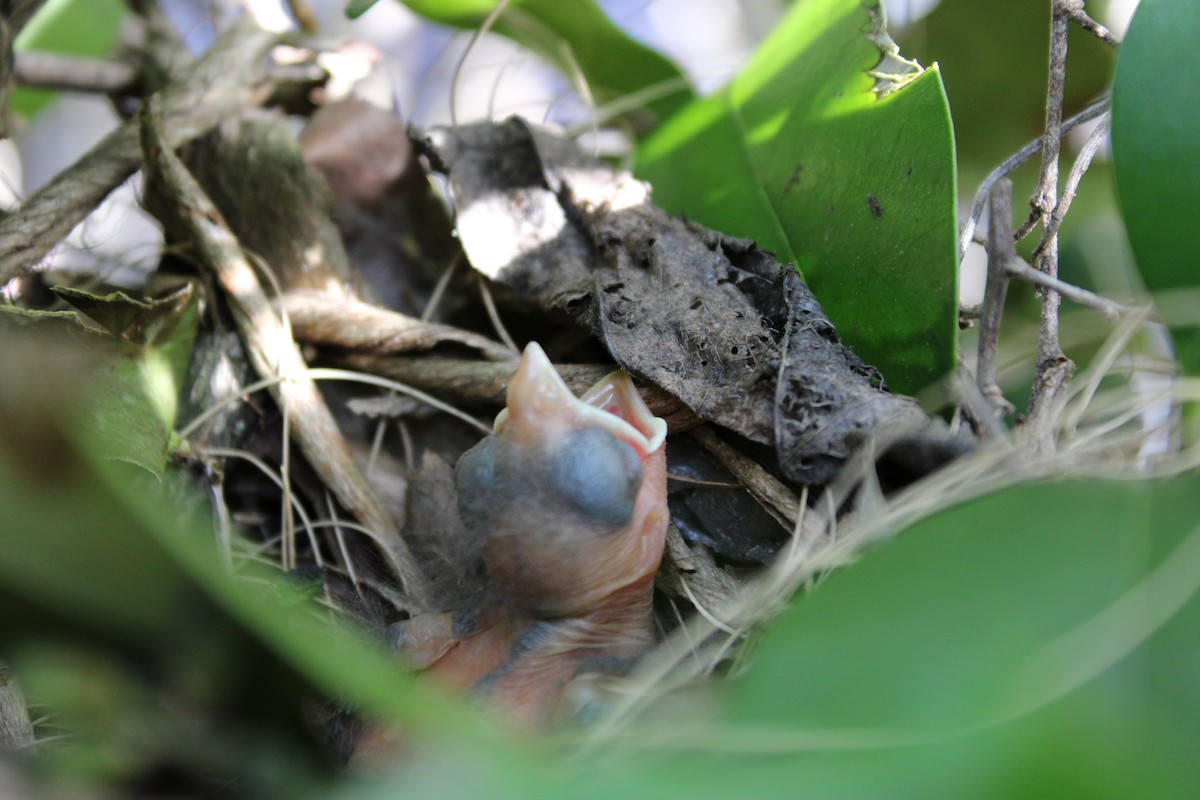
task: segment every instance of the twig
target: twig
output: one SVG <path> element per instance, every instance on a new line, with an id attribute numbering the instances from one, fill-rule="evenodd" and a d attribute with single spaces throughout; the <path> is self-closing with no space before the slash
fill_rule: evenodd
<path id="1" fill-rule="evenodd" d="M 347 368 L 390 378 L 406 385 L 433 393 L 454 403 L 465 404 L 503 406 L 508 382 L 516 372 L 518 361 L 514 358 L 506 362 L 491 362 L 431 357 L 411 358 L 362 353 L 335 353 L 329 354 L 335 362 Z M 671 433 L 687 430 L 700 424 L 701 420 L 675 397 L 654 386 L 641 386 L 638 392 L 653 414 L 666 420 Z M 615 369 L 612 365 L 588 364 L 558 364 L 554 366 L 575 395 L 581 394 Z"/>
<path id="2" fill-rule="evenodd" d="M 1089 16 L 1084 9 L 1084 0 L 1067 0 L 1066 11 L 1071 21 L 1075 23 L 1104 43 L 1115 48 L 1120 46 L 1120 40 L 1115 37 L 1109 29 Z"/>
<path id="3" fill-rule="evenodd" d="M 109 194 L 141 166 L 142 159 L 137 122 L 130 119 L 103 139 L 100 143 L 29 198 L 18 211 L 0 220 L 0 285 L 40 260 Z M 172 149 L 207 132 L 234 112 L 267 100 L 270 87 L 264 84 L 260 61 L 277 37 L 246 23 L 235 25 L 215 43 L 205 56 L 187 70 L 187 80 L 164 91 L 161 104 L 168 144 Z"/>
<path id="4" fill-rule="evenodd" d="M 462 421 L 486 436 L 494 432 L 490 425 L 483 423 L 451 405 L 413 387 L 380 376 L 333 368 L 314 368 L 307 371 L 311 380 L 335 380 L 352 382 L 388 390 L 391 392 L 405 395 Z"/>
<path id="5" fill-rule="evenodd" d="M 996 360 L 999 330 L 1009 281 L 1008 263 L 1017 258 L 1012 231 L 1012 182 L 1007 179 L 1000 179 L 990 193 L 987 249 L 988 261 L 987 281 L 980 316 L 980 329 L 977 352 L 976 385 L 991 406 L 991 420 L 976 420 L 985 426 L 997 416 L 1002 417 L 1012 413 L 1013 407 L 1006 400 L 997 382 Z"/>
<path id="6" fill-rule="evenodd" d="M 458 265 L 462 260 L 462 252 L 460 249 L 441 273 L 420 316 L 421 322 L 430 322 L 436 313 L 442 298 Z"/>
<path id="7" fill-rule="evenodd" d="M 278 405 L 289 412 L 290 430 L 307 458 L 340 502 L 387 543 L 383 549 L 415 609 L 427 605 L 428 592 L 422 574 L 389 515 L 359 469 L 328 408 L 310 376 L 302 355 L 263 291 L 259 279 L 221 215 L 174 153 L 157 112 L 158 104 L 152 97 L 143 108 L 141 119 L 146 166 L 176 217 L 189 233 L 203 264 L 210 269 L 229 298 L 229 305 L 251 361 L 261 377 L 280 375 L 283 379 L 271 389 Z"/>
<path id="8" fill-rule="evenodd" d="M 1050 290 L 1078 304 L 1095 310 L 1103 314 L 1107 321 L 1113 322 L 1119 317 L 1140 313 L 1140 309 L 1101 296 L 1048 275 L 1035 269 L 1022 259 L 1018 258 L 1007 263 L 1006 270 L 1010 276 L 1022 278 L 1039 287 Z"/>
<path id="9" fill-rule="evenodd" d="M 41 7 L 45 4 L 46 0 L 10 0 L 4 4 L 5 8 L 2 15 L 15 38 Z"/>
<path id="10" fill-rule="evenodd" d="M 449 91 L 449 100 L 451 125 L 458 126 L 457 109 L 457 86 L 462 74 L 466 61 L 480 38 L 491 29 L 509 4 L 510 0 L 500 0 L 484 20 L 480 27 L 473 31 L 466 47 L 460 57 L 455 67 Z"/>
<path id="11" fill-rule="evenodd" d="M 1074 0 L 1054 0 L 1051 27 L 1050 59 L 1042 165 L 1038 186 L 1029 204 L 1039 212 L 1044 235 L 1033 267 L 1052 278 L 1057 278 L 1058 264 L 1057 230 L 1051 226 L 1057 204 L 1059 169 L 1058 163 L 1061 146 L 1061 118 L 1066 67 L 1067 39 L 1070 19 L 1066 8 Z M 1047 449 L 1050 445 L 1051 427 L 1048 423 L 1049 412 L 1057 406 L 1057 398 L 1068 385 L 1074 370 L 1074 363 L 1064 355 L 1060 343 L 1058 314 L 1061 298 L 1057 290 L 1041 289 L 1042 311 L 1037 363 L 1029 402 L 1028 429 L 1034 449 Z"/>
<path id="12" fill-rule="evenodd" d="M 355 299 L 326 292 L 294 290 L 286 293 L 283 299 L 283 307 L 291 322 L 293 334 L 297 341 L 340 348 L 358 352 L 397 353 L 427 350 L 443 343 L 455 343 L 472 348 L 488 361 L 511 361 L 514 357 L 514 351 L 486 337 L 448 325 L 426 322 Z"/>
<path id="13" fill-rule="evenodd" d="M 1097 126 L 1090 136 L 1074 162 L 1063 189 L 1062 195 L 1054 210 L 1049 223 L 1044 230 L 1042 240 L 1035 250 L 1034 259 L 1036 264 L 1040 252 L 1052 236 L 1056 237 L 1058 232 L 1074 198 L 1083 175 L 1089 167 L 1095 154 L 1107 136 L 1111 123 L 1111 115 L 1106 112 L 1100 118 Z"/>
<path id="14" fill-rule="evenodd" d="M 520 349 L 510 335 L 502 321 L 490 290 L 482 274 L 477 274 L 477 283 L 483 304 L 494 329 L 501 340 L 510 351 L 510 355 L 519 355 Z"/>
<path id="15" fill-rule="evenodd" d="M 960 260 L 974 237 L 976 227 L 986 205 L 992 189 L 997 181 L 1005 177 L 1040 151 L 1046 136 L 1039 136 L 994 169 L 981 184 L 972 202 L 971 210 L 960 237 Z M 1099 116 L 1108 109 L 1109 97 L 1106 93 L 1077 114 L 1062 123 L 1059 135 L 1064 135 L 1074 128 Z"/>
<path id="16" fill-rule="evenodd" d="M 14 65 L 16 83 L 22 86 L 55 90 L 110 94 L 126 94 L 137 81 L 137 70 L 125 63 L 96 59 L 82 58 L 47 52 L 28 51 L 15 54 Z"/>
<path id="17" fill-rule="evenodd" d="M 1020 241 L 1026 238 L 1033 230 L 1037 226 L 1041 219 L 1041 215 L 1038 209 L 1031 209 L 1022 223 L 1014 233 L 1014 241 Z"/>
<path id="18" fill-rule="evenodd" d="M 977 385 L 977 380 L 971 374 L 960 352 L 954 385 L 957 399 L 960 407 L 970 417 L 974 431 L 986 440 L 997 439 L 1004 437 L 1005 430 L 999 419 L 995 398 L 986 396 Z M 1011 412 L 1011 407 L 1006 404 L 1006 408 L 1001 411 L 1005 415 Z"/>
<path id="19" fill-rule="evenodd" d="M 307 0 L 287 0 L 287 4 L 300 29 L 307 34 L 317 34 L 321 30 L 317 18 Z"/>

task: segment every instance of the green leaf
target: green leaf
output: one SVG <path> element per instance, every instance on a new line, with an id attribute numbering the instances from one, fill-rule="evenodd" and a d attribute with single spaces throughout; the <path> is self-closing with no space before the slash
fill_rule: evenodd
<path id="1" fill-rule="evenodd" d="M 946 375 L 954 366 L 957 329 L 957 273 L 954 144 L 948 108 L 937 67 L 921 71 L 898 57 L 882 29 L 879 5 L 855 0 L 800 0 L 732 82 L 715 96 L 696 101 L 645 140 L 638 153 L 637 173 L 652 183 L 658 204 L 730 234 L 752 238 L 785 261 L 795 262 L 843 338 L 859 355 L 882 371 L 892 389 L 913 394 Z"/>
<path id="2" fill-rule="evenodd" d="M 116 44 L 125 9 L 121 0 L 49 0 L 21 32 L 13 46 L 16 51 L 45 51 L 80 57 L 98 58 L 109 54 Z M 21 89 L 13 93 L 12 110 L 26 116 L 33 116 L 57 95 L 53 91 Z"/>
<path id="3" fill-rule="evenodd" d="M 1135 257 L 1147 287 L 1153 291 L 1200 285 L 1193 231 L 1196 210 L 1200 205 L 1200 111 L 1191 79 L 1200 69 L 1194 34 L 1200 27 L 1200 5 L 1190 0 L 1144 0 L 1136 11 L 1120 54 L 1112 92 L 1112 150 L 1120 205 Z M 1200 373 L 1200 315 L 1193 315 L 1190 326 L 1173 329 L 1183 369 L 1192 374 Z"/>
<path id="4" fill-rule="evenodd" d="M 217 558 L 210 528 L 186 487 L 171 481 L 157 481 L 113 462 L 105 445 L 88 430 L 77 409 L 87 401 L 74 392 L 78 369 L 91 358 L 52 330 L 6 338 L 20 345 L 0 352 L 0 455 L 0 571 L 0 639 L 7 649 L 18 640 L 35 644 L 75 632 L 77 640 L 115 642 L 163 653 L 189 639 L 188 622 L 213 621 L 213 611 L 196 605 L 202 597 L 219 610 L 217 618 L 233 622 L 319 688 L 387 719 L 412 721 L 429 734 L 452 730 L 466 742 L 486 740 L 485 731 L 463 705 L 447 702 L 437 692 L 418 691 L 378 644 L 367 641 L 360 630 L 333 619 L 309 599 L 303 587 L 252 561 L 237 565 L 242 579 L 229 574 Z M 190 643 L 200 647 L 218 642 L 204 639 Z"/>
<path id="5" fill-rule="evenodd" d="M 348 18 L 355 19 L 364 14 L 378 2 L 378 0 L 350 0 L 346 7 L 345 13 Z"/>
<path id="6" fill-rule="evenodd" d="M 88 409 L 80 413 L 90 421 L 86 429 L 108 458 L 138 466 L 158 478 L 163 476 L 180 393 L 199 323 L 199 308 L 193 288 L 189 285 L 167 297 L 152 301 L 139 301 L 119 292 L 102 297 L 74 289 L 55 287 L 55 293 L 75 306 L 78 312 L 33 312 L 10 309 L 1 315 L 4 321 L 59 334 L 73 334 L 89 357 L 88 371 L 76 375 L 72 391 L 88 398 Z"/>
<path id="7" fill-rule="evenodd" d="M 645 90 L 663 94 L 647 101 L 645 107 L 660 119 L 664 119 L 685 105 L 693 96 L 691 89 L 676 66 L 659 54 L 630 38 L 610 20 L 593 0 L 512 0 L 494 23 L 492 30 L 508 37 L 571 75 L 577 66 L 598 104 Z M 469 29 L 479 28 L 497 5 L 497 0 L 400 0 L 415 12 L 442 24 Z"/>
<path id="8" fill-rule="evenodd" d="M 795 798 L 854 797 L 1105 798 L 1194 796 L 1200 787 L 1200 764 L 1191 755 L 1200 732 L 1200 600 L 1200 533 L 1193 510 L 1200 477 L 1194 473 L 1168 480 L 1136 482 L 1075 481 L 1026 486 L 1001 491 L 929 518 L 819 585 L 769 630 L 743 676 L 723 693 L 726 709 L 715 718 L 702 716 L 717 700 L 711 692 L 676 698 L 656 726 L 574 765 L 568 790 L 543 771 L 529 771 L 515 789 L 473 758 L 463 760 L 463 767 L 405 776 L 367 796 L 425 798 L 468 793 L 499 797 L 550 796 L 566 790 L 573 797 Z"/>
<path id="9" fill-rule="evenodd" d="M 912 742 L 1023 716 L 1092 681 L 1142 645 L 1190 602 L 1200 585 L 1200 529 L 1190 508 L 1200 485 L 1200 476 L 1194 474 L 1168 482 L 1067 482 L 1027 486 L 1002 491 L 919 522 L 896 539 L 830 579 L 809 597 L 800 600 L 768 634 L 746 679 L 735 687 L 730 719 L 738 727 L 854 746 Z"/>

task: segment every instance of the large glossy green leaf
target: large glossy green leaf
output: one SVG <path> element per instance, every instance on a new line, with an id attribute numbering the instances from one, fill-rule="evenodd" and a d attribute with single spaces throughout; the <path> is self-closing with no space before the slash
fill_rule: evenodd
<path id="1" fill-rule="evenodd" d="M 80 57 L 101 57 L 110 53 L 116 43 L 125 8 L 119 0 L 49 0 L 20 34 L 14 46 L 16 50 L 41 50 Z M 55 96 L 52 92 L 40 90 L 19 90 L 13 94 L 12 109 L 26 116 L 34 114 Z"/>
<path id="2" fill-rule="evenodd" d="M 893 56 L 881 59 L 881 13 L 876 4 L 849 0 L 800 0 L 732 82 L 715 96 L 696 101 L 650 136 L 639 149 L 637 173 L 652 183 L 658 204 L 733 235 L 751 237 L 784 260 L 795 262 L 847 343 L 882 372 L 893 390 L 917 392 L 953 369 L 957 331 L 955 179 L 954 144 L 948 108 L 937 68 L 878 83 L 894 90 L 878 93 L 872 71 L 902 72 L 913 68 Z"/>
<path id="3" fill-rule="evenodd" d="M 593 0 L 512 0 L 495 22 L 493 30 L 510 38 L 570 74 L 577 65 L 597 101 L 604 102 L 645 90 L 656 96 L 647 100 L 645 107 L 662 120 L 685 105 L 694 95 L 676 66 L 663 56 L 630 38 L 613 23 Z M 497 5 L 497 0 L 400 0 L 417 13 L 442 24 L 468 29 L 479 28 Z M 362 13 L 362 4 L 356 4 L 355 11 Z"/>
<path id="4" fill-rule="evenodd" d="M 1187 604 L 1200 586 L 1200 530 L 1193 509 L 1200 478 L 1193 475 L 1167 482 L 1068 482 L 1028 486 L 1000 492 L 924 520 L 856 565 L 836 575 L 783 617 L 768 635 L 749 677 L 737 686 L 730 719 L 743 726 L 828 736 L 835 741 L 911 741 L 1021 716 L 1085 684 L 1141 646 Z"/>
<path id="5" fill-rule="evenodd" d="M 1200 51 L 1196 49 L 1195 32 L 1200 29 L 1200 5 L 1190 0 L 1143 0 L 1134 16 L 1120 54 L 1112 95 L 1112 149 L 1120 204 L 1135 257 L 1148 289 L 1157 290 L 1196 286 L 1200 280 L 1194 232 L 1196 210 L 1200 205 L 1200 110 L 1192 77 L 1200 68 Z M 1190 374 L 1200 371 L 1200 314 L 1195 314 L 1189 329 L 1175 328 L 1181 363 Z"/>

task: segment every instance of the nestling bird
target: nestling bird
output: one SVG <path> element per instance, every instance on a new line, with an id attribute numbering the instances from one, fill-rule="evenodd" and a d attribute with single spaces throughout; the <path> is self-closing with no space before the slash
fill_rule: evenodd
<path id="1" fill-rule="evenodd" d="M 525 350 L 517 372 L 507 388 L 507 407 L 497 416 L 494 432 L 464 454 L 454 470 L 459 512 L 466 531 L 478 544 L 488 579 L 496 589 L 486 607 L 419 616 L 400 624 L 398 644 L 402 657 L 441 682 L 470 689 L 475 696 L 525 726 L 538 727 L 549 721 L 564 690 L 573 679 L 586 673 L 619 671 L 652 645 L 651 595 L 654 575 L 662 557 L 667 520 L 665 447 L 666 423 L 650 413 L 625 373 L 610 374 L 577 399 L 563 382 L 540 347 L 533 342 Z"/>

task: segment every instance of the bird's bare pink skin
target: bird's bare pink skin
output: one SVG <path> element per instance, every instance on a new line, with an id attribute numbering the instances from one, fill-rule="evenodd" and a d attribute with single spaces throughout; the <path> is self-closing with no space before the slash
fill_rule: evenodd
<path id="1" fill-rule="evenodd" d="M 508 600 L 501 608 L 480 610 L 476 632 L 445 645 L 418 637 L 409 642 L 415 651 L 435 655 L 428 673 L 447 683 L 466 687 L 510 717 L 534 728 L 548 720 L 563 690 L 582 668 L 631 660 L 652 645 L 651 600 L 653 578 L 662 556 L 668 514 L 666 505 L 665 422 L 651 415 L 626 374 L 612 373 L 578 399 L 573 396 L 538 345 L 530 343 L 508 388 L 506 409 L 496 419 L 496 434 L 465 454 L 458 467 L 459 502 L 465 522 L 485 537 L 484 558 L 489 576 Z M 434 637 L 448 626 L 434 622 L 427 627 Z"/>

